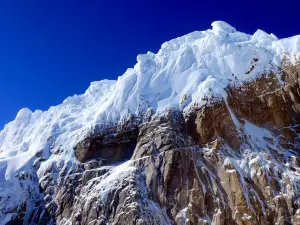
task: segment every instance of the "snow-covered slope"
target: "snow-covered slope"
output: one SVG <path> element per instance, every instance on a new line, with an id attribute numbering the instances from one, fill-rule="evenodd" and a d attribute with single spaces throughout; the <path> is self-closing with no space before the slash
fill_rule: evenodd
<path id="1" fill-rule="evenodd" d="M 110 81 L 106 80 L 94 82 L 83 95 L 76 95 L 68 98 L 60 105 L 51 108 L 46 112 L 38 111 L 32 112 L 27 108 L 20 110 L 15 120 L 6 125 L 0 135 L 0 158 L 2 162 L 8 164 L 5 176 L 7 178 L 12 177 L 10 173 L 15 171 L 23 164 L 11 165 L 8 159 L 22 154 L 22 161 L 26 163 L 26 159 L 41 149 L 50 148 L 54 143 L 61 148 L 69 151 L 78 140 L 83 131 L 97 124 L 103 124 L 117 121 L 128 114 L 138 114 L 145 111 L 151 106 L 157 113 L 169 107 L 179 108 L 184 96 L 190 98 L 186 108 L 190 107 L 193 102 L 200 102 L 204 96 L 217 95 L 225 95 L 224 88 L 231 83 L 247 81 L 260 76 L 262 72 L 276 71 L 278 66 L 280 66 L 283 53 L 288 53 L 292 59 L 300 57 L 300 36 L 293 37 L 279 40 L 274 34 L 270 35 L 261 30 L 257 30 L 252 36 L 238 31 L 224 22 L 218 21 L 211 24 L 213 28 L 206 31 L 196 31 L 164 43 L 157 54 L 149 52 L 137 57 L 137 63 L 132 69 L 128 69 L 117 81 Z"/>
<path id="2" fill-rule="evenodd" d="M 124 117 L 134 114 L 138 116 L 152 108 L 158 114 L 169 108 L 180 108 L 184 110 L 189 110 L 195 102 L 201 104 L 203 98 L 207 96 L 217 96 L 226 97 L 225 88 L 233 84 L 238 84 L 255 79 L 265 73 L 274 72 L 280 80 L 281 76 L 277 73 L 284 57 L 289 57 L 292 62 L 300 59 L 300 36 L 283 39 L 278 39 L 275 35 L 266 33 L 259 29 L 252 35 L 240 32 L 225 22 L 218 21 L 212 23 L 212 29 L 204 31 L 196 31 L 164 43 L 157 54 L 151 52 L 137 56 L 137 63 L 133 68 L 129 69 L 115 81 L 104 80 L 92 83 L 85 93 L 67 98 L 62 104 L 55 106 L 44 112 L 38 110 L 33 112 L 26 108 L 21 110 L 13 121 L 6 125 L 0 134 L 0 191 L 7 189 L 8 182 L 12 181 L 17 173 L 27 167 L 31 168 L 37 154 L 41 154 L 46 161 L 42 163 L 41 170 L 52 161 L 76 161 L 73 148 L 83 137 L 95 127 L 106 127 L 116 123 Z M 58 150 L 61 154 L 52 154 Z"/>

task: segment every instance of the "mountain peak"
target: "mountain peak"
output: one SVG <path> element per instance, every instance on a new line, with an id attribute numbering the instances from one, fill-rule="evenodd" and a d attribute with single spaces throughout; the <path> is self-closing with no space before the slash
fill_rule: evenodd
<path id="1" fill-rule="evenodd" d="M 236 32 L 236 29 L 227 23 L 223 21 L 216 21 L 211 24 L 212 28 L 212 31 L 216 33 L 216 34 L 225 33 L 232 33 Z"/>
<path id="2" fill-rule="evenodd" d="M 106 210 L 108 205 L 117 205 L 128 196 L 133 198 L 123 203 L 134 202 L 129 208 L 142 203 L 140 210 L 128 210 L 145 223 L 147 215 L 158 220 L 147 224 L 174 224 L 169 218 L 179 224 L 185 224 L 184 218 L 196 216 L 192 221 L 211 221 L 215 224 L 252 224 L 252 218 L 257 218 L 258 224 L 267 224 L 274 213 L 273 196 L 286 192 L 286 183 L 279 185 L 279 175 L 286 178 L 283 182 L 289 182 L 300 187 L 299 160 L 286 165 L 299 149 L 299 123 L 299 86 L 300 36 L 282 39 L 258 29 L 253 35 L 240 32 L 226 22 L 214 21 L 211 29 L 193 32 L 166 42 L 157 53 L 148 52 L 137 56 L 137 63 L 116 80 L 105 80 L 93 82 L 84 94 L 68 97 L 62 104 L 51 107 L 45 112 L 22 109 L 13 121 L 6 125 L 0 133 L 0 189 L 5 194 L 0 196 L 0 219 L 10 220 L 11 212 L 17 212 L 22 204 L 34 211 L 36 205 L 29 207 L 30 202 L 45 202 L 45 207 L 52 216 L 64 225 L 85 218 L 86 224 L 101 224 L 119 221 L 111 214 L 115 209 Z M 99 212 L 110 218 L 92 223 L 92 219 L 98 220 Z M 300 196 L 289 190 L 292 199 Z M 264 182 L 261 191 L 257 193 L 260 184 L 260 179 Z M 295 212 L 295 208 L 284 214 L 289 215 Z M 192 200 L 195 189 L 197 193 L 197 199 Z M 266 206 L 273 201 L 272 205 L 265 211 Z M 174 197 L 175 193 L 181 193 L 179 198 Z M 126 209 L 119 214 L 126 216 Z M 199 205 L 194 208 L 194 203 L 200 201 Z M 158 193 L 162 196 L 148 197 Z M 273 178 L 273 187 L 268 178 Z M 13 195 L 14 203 L 8 199 Z M 297 203 L 288 202 L 289 207 Z M 117 190 L 123 190 L 118 197 Z M 171 205 L 179 199 L 186 199 Z M 138 201 L 142 195 L 144 201 Z M 169 189 L 174 195 L 169 196 Z M 221 222 L 225 217 L 226 223 Z"/>
<path id="3" fill-rule="evenodd" d="M 27 120 L 27 125 L 19 128 L 17 124 L 20 119 L 32 113 L 27 109 L 21 110 L 16 119 L 6 126 L 0 135 L 0 157 L 15 148 L 13 155 L 18 155 L 20 145 L 24 146 L 21 151 L 37 151 L 44 146 L 48 146 L 47 138 L 51 136 L 55 142 L 61 142 L 60 148 L 70 148 L 70 144 L 77 141 L 71 141 L 70 133 L 80 139 L 81 135 L 85 130 L 95 126 L 116 123 L 128 115 L 138 115 L 152 108 L 157 115 L 169 108 L 180 108 L 187 111 L 196 103 L 201 105 L 205 97 L 216 96 L 227 98 L 225 88 L 231 85 L 241 84 L 258 78 L 263 74 L 272 72 L 277 75 L 277 80 L 281 79 L 278 70 L 281 65 L 283 57 L 294 57 L 288 53 L 300 52 L 300 36 L 280 40 L 259 30 L 253 35 L 237 32 L 235 28 L 223 21 L 214 21 L 212 25 L 212 30 L 198 31 L 165 42 L 156 54 L 149 52 L 145 54 L 138 55 L 136 65 L 127 71 L 115 81 L 106 81 L 94 82 L 83 95 L 75 95 L 66 99 L 62 104 L 52 107 L 47 111 L 42 113 L 39 111 L 34 114 L 33 118 Z M 185 95 L 189 101 L 181 102 Z M 33 140 L 39 144 L 32 145 Z"/>

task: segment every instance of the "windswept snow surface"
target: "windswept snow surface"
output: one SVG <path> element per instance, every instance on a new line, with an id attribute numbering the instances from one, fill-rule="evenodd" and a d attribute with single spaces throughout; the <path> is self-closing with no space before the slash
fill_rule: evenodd
<path id="1" fill-rule="evenodd" d="M 250 80 L 260 76 L 262 72 L 276 71 L 281 62 L 283 53 L 288 53 L 290 57 L 300 58 L 300 36 L 293 37 L 279 40 L 275 35 L 266 33 L 259 29 L 252 35 L 239 32 L 233 27 L 223 21 L 212 22 L 212 29 L 204 31 L 196 31 L 164 43 L 157 54 L 151 52 L 137 56 L 137 63 L 134 67 L 129 69 L 116 81 L 104 80 L 93 83 L 83 95 L 75 95 L 66 99 L 63 103 L 44 112 L 38 110 L 33 112 L 27 108 L 20 110 L 15 120 L 6 125 L 0 134 L 0 190 L 4 181 L 13 178 L 17 172 L 29 165 L 36 158 L 36 154 L 41 153 L 42 157 L 51 161 L 55 160 L 74 161 L 73 147 L 91 128 L 97 125 L 113 123 L 118 121 L 124 116 L 144 112 L 151 106 L 157 114 L 170 107 L 177 108 L 181 107 L 183 96 L 188 97 L 189 101 L 184 106 L 184 110 L 188 110 L 195 101 L 201 103 L 201 97 L 214 95 L 227 96 L 224 88 L 231 84 Z M 61 155 L 51 154 L 59 149 Z"/>

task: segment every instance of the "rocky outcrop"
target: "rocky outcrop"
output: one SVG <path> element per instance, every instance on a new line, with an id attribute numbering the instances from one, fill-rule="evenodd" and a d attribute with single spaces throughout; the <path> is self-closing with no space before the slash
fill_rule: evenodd
<path id="1" fill-rule="evenodd" d="M 100 225 L 104 224 L 137 225 L 151 224 L 202 225 L 259 225 L 268 224 L 273 225 L 300 224 L 299 192 L 300 184 L 300 89 L 299 68 L 286 63 L 282 74 L 285 84 L 273 73 L 262 76 L 254 81 L 246 82 L 241 85 L 229 86 L 226 90 L 227 98 L 217 96 L 202 99 L 188 111 L 173 109 L 169 109 L 156 116 L 151 108 L 139 117 L 128 117 L 121 124 L 100 132 L 96 129 L 75 145 L 74 152 L 77 162 L 54 161 L 36 172 L 43 161 L 42 154 L 37 154 L 31 172 L 27 174 L 19 174 L 20 186 L 26 185 L 26 180 L 33 180 L 36 185 L 29 190 L 26 198 L 35 199 L 29 204 L 24 204 L 14 208 L 7 209 L 7 213 L 16 212 L 18 216 L 12 218 L 8 224 L 57 224 Z M 185 95 L 183 103 L 189 99 Z"/>
<path id="2" fill-rule="evenodd" d="M 223 225 L 232 224 L 243 225 L 258 224 L 300 224 L 299 194 L 297 190 L 300 186 L 299 139 L 299 126 L 300 82 L 298 78 L 281 88 L 273 73 L 250 83 L 246 83 L 242 86 L 235 86 L 227 89 L 228 97 L 224 99 L 220 98 L 208 99 L 207 103 L 188 112 L 169 110 L 159 116 L 150 116 L 147 121 L 141 122 L 134 127 L 115 134 L 105 134 L 89 136 L 78 144 L 74 151 L 79 163 L 74 165 L 54 165 L 44 173 L 40 182 L 47 211 L 57 224 L 192 224 L 202 225 L 207 224 Z"/>
<path id="3" fill-rule="evenodd" d="M 76 158 L 81 162 L 84 162 L 88 160 L 98 158 L 107 164 L 110 164 L 130 159 L 132 152 L 135 147 L 137 138 L 137 129 L 133 128 L 132 130 L 110 134 L 106 134 L 93 136 L 87 138 L 77 144 L 74 150 Z"/>
<path id="4" fill-rule="evenodd" d="M 263 89 L 256 88 L 260 83 L 246 85 L 242 88 L 235 87 L 229 90 L 227 99 L 214 99 L 208 104 L 187 114 L 173 109 L 158 117 L 152 117 L 149 122 L 142 123 L 134 129 L 120 133 L 89 137 L 78 144 L 74 152 L 81 164 L 60 167 L 55 165 L 47 170 L 40 182 L 45 198 L 47 212 L 52 216 L 52 220 L 59 224 L 213 224 L 221 225 L 230 224 L 297 224 L 299 220 L 298 199 L 297 189 L 299 172 L 298 143 L 298 113 L 297 108 L 299 92 L 299 84 L 298 80 L 282 89 L 277 89 L 262 93 Z M 120 166 L 108 166 L 114 163 L 124 161 L 128 155 L 132 159 Z M 59 180 L 55 180 L 53 170 L 57 172 Z M 293 144 L 294 153 L 288 149 Z M 249 132 L 249 126 L 255 131 Z M 262 132 L 256 135 L 256 131 Z"/>

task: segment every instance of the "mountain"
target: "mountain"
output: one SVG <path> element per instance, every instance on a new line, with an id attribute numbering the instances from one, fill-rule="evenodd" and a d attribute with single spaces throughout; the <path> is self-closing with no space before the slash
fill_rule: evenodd
<path id="1" fill-rule="evenodd" d="M 114 224 L 138 225 L 151 224 L 201 225 L 300 224 L 300 62 L 300 35 L 279 40 L 275 35 L 258 30 L 252 35 L 240 32 L 225 22 L 217 21 L 212 23 L 212 29 L 197 31 L 164 43 L 157 54 L 151 52 L 137 57 L 137 64 L 119 77 L 117 81 L 107 80 L 93 82 L 84 94 L 68 97 L 63 103 L 43 112 L 39 110 L 33 112 L 27 108 L 21 109 L 14 120 L 6 125 L 0 134 L 0 224 L 83 224 L 91 225 Z"/>

